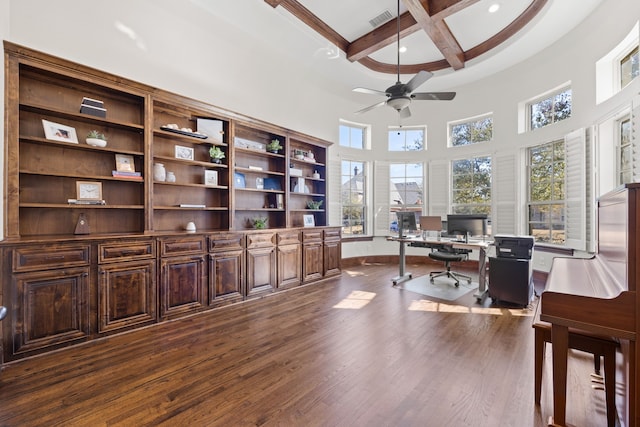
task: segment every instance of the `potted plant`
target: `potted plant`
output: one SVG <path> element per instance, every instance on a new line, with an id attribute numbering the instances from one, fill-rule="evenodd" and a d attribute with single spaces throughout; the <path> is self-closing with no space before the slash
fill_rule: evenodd
<path id="1" fill-rule="evenodd" d="M 270 143 L 268 143 L 266 147 L 268 152 L 276 153 L 283 148 L 279 140 L 275 138 L 273 139 L 272 139 Z"/>
<path id="2" fill-rule="evenodd" d="M 265 229 L 267 226 L 268 218 L 264 217 L 256 217 L 251 219 L 254 228 L 257 229 Z"/>
<path id="3" fill-rule="evenodd" d="M 214 145 L 210 148 L 209 152 L 210 156 L 212 162 L 217 163 L 221 163 L 221 160 L 225 158 L 225 154 L 219 147 Z"/>
<path id="4" fill-rule="evenodd" d="M 93 146 L 100 147 L 105 147 L 107 144 L 107 140 L 106 136 L 102 133 L 96 130 L 92 130 L 87 134 L 86 139 L 86 143 Z"/>

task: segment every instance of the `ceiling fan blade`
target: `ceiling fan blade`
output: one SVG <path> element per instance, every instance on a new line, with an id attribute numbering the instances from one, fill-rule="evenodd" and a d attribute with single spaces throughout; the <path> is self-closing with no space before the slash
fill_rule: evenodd
<path id="1" fill-rule="evenodd" d="M 412 115 L 411 114 L 409 107 L 405 107 L 405 108 L 399 111 L 399 116 L 404 119 L 408 118 Z"/>
<path id="2" fill-rule="evenodd" d="M 359 114 L 364 113 L 378 107 L 383 106 L 386 104 L 386 101 L 382 101 L 380 102 L 375 104 L 360 110 L 355 112 L 355 114 Z"/>
<path id="3" fill-rule="evenodd" d="M 411 95 L 411 98 L 417 100 L 452 100 L 456 96 L 456 92 L 426 92 L 422 93 L 415 93 Z"/>
<path id="4" fill-rule="evenodd" d="M 424 83 L 433 76 L 433 73 L 426 71 L 422 70 L 415 75 L 406 85 L 408 92 L 412 92 Z"/>
<path id="5" fill-rule="evenodd" d="M 371 89 L 363 88 L 357 87 L 359 88 L 354 88 L 353 91 L 356 92 L 368 94 L 379 95 L 387 96 L 387 93 L 385 92 Z"/>

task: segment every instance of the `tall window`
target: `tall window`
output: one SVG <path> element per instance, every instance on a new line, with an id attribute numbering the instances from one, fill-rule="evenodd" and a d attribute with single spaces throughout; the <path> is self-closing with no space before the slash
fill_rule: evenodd
<path id="1" fill-rule="evenodd" d="M 564 211 L 565 201 L 565 144 L 563 140 L 528 148 L 529 181 L 528 208 L 528 227 L 529 233 L 538 242 L 557 244 L 565 244 L 565 215 Z"/>
<path id="2" fill-rule="evenodd" d="M 366 128 L 363 126 L 350 125 L 344 124 L 339 125 L 339 142 L 340 146 L 348 147 L 358 149 L 364 149 L 365 147 Z"/>
<path id="3" fill-rule="evenodd" d="M 631 135 L 632 131 L 631 120 L 628 116 L 619 121 L 619 127 L 618 168 L 618 185 L 632 182 L 632 154 Z"/>
<path id="4" fill-rule="evenodd" d="M 565 119 L 571 117 L 572 107 L 572 90 L 569 88 L 564 88 L 559 91 L 545 97 L 534 102 L 528 104 L 529 120 L 531 130 L 540 128 Z"/>
<path id="5" fill-rule="evenodd" d="M 450 124 L 449 126 L 450 140 L 451 146 L 461 146 L 474 144 L 480 142 L 490 141 L 492 138 L 492 134 L 493 120 L 491 116 L 484 116 L 473 120 Z"/>
<path id="6" fill-rule="evenodd" d="M 394 128 L 389 130 L 388 135 L 388 147 L 389 151 L 417 151 L 425 149 L 425 132 L 424 128 Z"/>
<path id="7" fill-rule="evenodd" d="M 624 87 L 640 74 L 640 60 L 639 49 L 637 45 L 633 50 L 620 61 L 620 81 L 621 87 Z"/>
<path id="8" fill-rule="evenodd" d="M 422 163 L 392 163 L 390 166 L 390 204 L 391 208 L 390 221 L 390 231 L 397 231 L 397 221 L 395 213 L 400 210 L 410 210 L 416 212 L 419 216 L 422 212 L 422 208 L 424 197 L 424 167 Z"/>
<path id="9" fill-rule="evenodd" d="M 353 161 L 343 160 L 341 163 L 341 194 L 342 216 L 342 232 L 344 236 L 357 235 L 362 235 L 367 233 L 367 224 L 366 213 L 367 209 L 366 198 L 366 181 L 365 177 L 366 167 L 366 163 Z"/>
<path id="10" fill-rule="evenodd" d="M 485 213 L 490 216 L 491 208 L 491 158 L 487 156 L 453 161 L 452 166 L 452 213 L 460 214 Z"/>

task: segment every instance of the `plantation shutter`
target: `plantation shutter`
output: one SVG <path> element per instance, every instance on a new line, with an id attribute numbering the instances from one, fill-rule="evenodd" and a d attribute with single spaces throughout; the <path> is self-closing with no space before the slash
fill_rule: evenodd
<path id="1" fill-rule="evenodd" d="M 518 234 L 517 215 L 517 207 L 521 203 L 518 199 L 519 190 L 518 192 L 519 179 L 517 157 L 517 153 L 500 155 L 494 155 L 492 163 L 492 197 L 494 209 L 491 219 L 491 232 L 493 235 L 500 234 Z"/>
<path id="2" fill-rule="evenodd" d="M 632 126 L 631 142 L 632 160 L 632 182 L 640 182 L 640 95 L 637 95 L 632 102 L 633 107 L 631 116 Z"/>
<path id="3" fill-rule="evenodd" d="M 337 226 L 342 224 L 342 209 L 341 190 L 342 186 L 341 177 L 341 162 L 327 162 L 327 177 L 321 177 L 326 179 L 325 186 L 327 193 L 328 202 L 325 209 L 327 209 L 328 215 L 327 220 L 329 225 Z"/>
<path id="4" fill-rule="evenodd" d="M 434 161 L 429 163 L 428 174 L 428 214 L 432 216 L 441 216 L 442 220 L 446 220 L 446 216 L 449 211 L 449 190 L 450 186 L 449 173 L 449 162 L 443 161 Z"/>
<path id="5" fill-rule="evenodd" d="M 386 236 L 390 234 L 390 218 L 389 213 L 390 207 L 389 203 L 390 195 L 390 179 L 389 162 L 383 161 L 374 161 L 374 180 L 373 191 L 374 203 L 374 236 Z"/>
<path id="6" fill-rule="evenodd" d="M 586 251 L 586 201 L 587 197 L 586 188 L 586 140 L 584 127 L 565 135 L 565 246 L 578 250 Z"/>

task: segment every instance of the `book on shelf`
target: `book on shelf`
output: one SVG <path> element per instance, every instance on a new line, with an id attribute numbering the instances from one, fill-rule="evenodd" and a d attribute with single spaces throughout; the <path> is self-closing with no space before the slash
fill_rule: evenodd
<path id="1" fill-rule="evenodd" d="M 178 206 L 182 208 L 204 208 L 207 206 L 203 204 L 179 204 Z"/>
<path id="2" fill-rule="evenodd" d="M 112 171 L 112 176 L 117 178 L 121 178 L 134 180 L 138 180 L 142 181 L 143 179 L 140 172 L 114 171 L 116 170 Z"/>
<path id="3" fill-rule="evenodd" d="M 72 199 L 68 199 L 68 204 L 81 205 L 106 205 L 106 201 L 104 200 L 92 200 Z"/>

